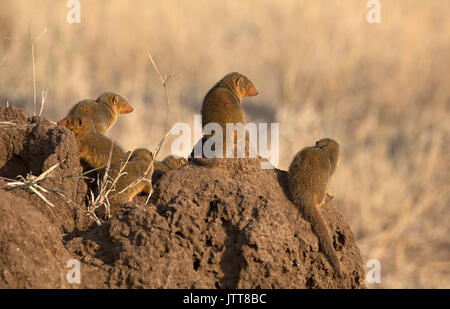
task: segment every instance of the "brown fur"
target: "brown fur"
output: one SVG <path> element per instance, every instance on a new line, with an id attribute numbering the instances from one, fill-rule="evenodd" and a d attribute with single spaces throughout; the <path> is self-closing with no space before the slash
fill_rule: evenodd
<path id="1" fill-rule="evenodd" d="M 100 170 L 106 167 L 110 156 L 111 148 L 112 146 L 111 160 L 111 164 L 113 164 L 126 160 L 125 152 L 119 144 L 104 136 L 97 133 L 91 119 L 88 116 L 75 115 L 69 116 L 60 121 L 59 124 L 65 126 L 74 132 L 76 138 L 82 164 L 85 169 L 91 169 L 95 168 Z"/>
<path id="2" fill-rule="evenodd" d="M 188 162 L 185 158 L 172 155 L 168 155 L 163 161 L 154 161 L 154 168 L 155 172 L 154 175 L 158 178 L 171 170 L 174 170 L 179 168 Z"/>
<path id="3" fill-rule="evenodd" d="M 95 101 L 90 99 L 81 101 L 74 106 L 73 106 L 68 115 L 68 116 L 77 115 L 84 115 L 91 118 L 95 126 L 96 132 L 104 136 L 110 128 L 115 122 L 119 114 L 124 114 L 132 112 L 134 110 L 127 101 L 121 96 L 111 92 L 105 92 L 98 97 Z M 59 121 L 57 125 L 61 125 Z"/>
<path id="4" fill-rule="evenodd" d="M 159 172 L 166 173 L 170 171 L 170 169 L 167 165 L 160 161 L 154 161 L 154 164 L 155 172 L 157 171 Z"/>
<path id="5" fill-rule="evenodd" d="M 187 159 L 185 158 L 172 155 L 170 155 L 166 157 L 162 162 L 164 164 L 170 169 L 168 170 L 174 170 L 179 168 L 187 163 Z"/>
<path id="6" fill-rule="evenodd" d="M 129 160 L 124 167 L 122 171 L 122 176 L 118 177 L 120 170 L 125 163 L 124 162 L 111 166 L 108 172 L 108 183 L 106 189 L 106 191 L 110 190 L 115 179 L 117 178 L 115 186 L 108 196 L 108 200 L 110 204 L 110 214 L 113 215 L 124 203 L 131 202 L 136 195 L 142 192 L 149 194 L 152 192 L 152 183 L 151 181 L 154 168 L 152 163 L 153 161 L 153 155 L 149 150 L 142 148 L 137 148 L 131 155 Z M 98 210 L 98 214 L 104 217 L 104 209 L 103 207 Z"/>
<path id="7" fill-rule="evenodd" d="M 289 186 L 294 204 L 299 208 L 305 218 L 310 222 L 312 227 L 318 238 L 321 249 L 332 265 L 338 275 L 342 276 L 342 269 L 340 261 L 333 246 L 329 229 L 325 221 L 320 212 L 320 207 L 324 204 L 326 197 L 329 179 L 333 173 L 337 164 L 339 153 L 339 145 L 333 139 L 322 139 L 316 143 L 315 147 L 307 147 L 298 152 L 291 163 L 288 171 L 289 181 Z"/>
<path id="8" fill-rule="evenodd" d="M 223 149 L 224 153 L 223 157 L 226 157 L 227 152 L 226 145 L 226 124 L 229 123 L 233 124 L 240 123 L 245 124 L 245 115 L 242 106 L 242 98 L 246 96 L 256 96 L 258 92 L 252 82 L 245 76 L 237 72 L 233 72 L 226 75 L 209 90 L 203 101 L 201 110 L 203 127 L 209 123 L 217 123 L 222 127 L 223 137 Z M 195 158 L 191 155 L 193 161 L 202 165 L 210 165 L 208 159 L 202 158 Z M 237 132 L 234 132 L 234 143 L 236 143 L 237 136 Z"/>

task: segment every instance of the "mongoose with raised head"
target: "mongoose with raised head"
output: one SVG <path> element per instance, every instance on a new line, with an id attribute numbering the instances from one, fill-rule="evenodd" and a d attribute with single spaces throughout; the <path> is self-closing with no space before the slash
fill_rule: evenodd
<path id="1" fill-rule="evenodd" d="M 124 204 L 131 201 L 138 194 L 142 192 L 149 194 L 152 192 L 152 175 L 154 168 L 153 163 L 153 153 L 144 148 L 138 148 L 133 151 L 129 158 L 128 162 L 122 162 L 111 166 L 108 172 L 105 192 L 111 191 L 108 194 L 108 199 L 110 206 L 110 214 L 112 215 Z M 98 210 L 99 215 L 104 216 L 105 212 L 104 207 Z"/>
<path id="2" fill-rule="evenodd" d="M 97 169 L 100 171 L 107 166 L 111 152 L 111 160 L 110 164 L 114 164 L 126 160 L 126 156 L 125 152 L 119 144 L 104 136 L 97 133 L 95 129 L 93 121 L 88 116 L 76 115 L 71 115 L 59 121 L 57 125 L 65 126 L 73 132 L 76 138 L 78 149 L 79 149 L 80 157 L 84 169 Z"/>
<path id="3" fill-rule="evenodd" d="M 289 187 L 294 204 L 298 207 L 303 215 L 310 223 L 319 240 L 320 247 L 338 275 L 342 276 L 342 269 L 340 261 L 333 246 L 329 229 L 320 211 L 320 207 L 325 203 L 326 195 L 328 191 L 328 182 L 335 169 L 339 155 L 339 145 L 336 141 L 326 138 L 318 141 L 314 147 L 307 147 L 298 152 L 291 163 L 288 171 Z"/>
<path id="4" fill-rule="evenodd" d="M 237 72 L 233 72 L 226 75 L 208 91 L 203 101 L 201 109 L 202 119 L 202 127 L 209 123 L 217 123 L 222 127 L 223 139 L 223 149 L 225 158 L 227 153 L 226 146 L 226 124 L 228 123 L 232 124 L 241 123 L 245 126 L 245 114 L 242 105 L 242 98 L 246 96 L 255 96 L 259 93 L 252 82 L 245 76 Z M 204 165 L 209 165 L 207 159 L 203 158 L 194 158 L 191 153 L 192 161 Z M 236 143 L 237 133 L 235 130 L 234 135 L 234 143 Z"/>
<path id="5" fill-rule="evenodd" d="M 104 92 L 95 100 L 88 99 L 81 101 L 72 107 L 67 116 L 78 115 L 84 115 L 91 118 L 95 126 L 96 132 L 104 136 L 110 128 L 115 122 L 119 114 L 126 114 L 131 112 L 134 110 L 127 101 L 119 95 L 111 92 Z"/>

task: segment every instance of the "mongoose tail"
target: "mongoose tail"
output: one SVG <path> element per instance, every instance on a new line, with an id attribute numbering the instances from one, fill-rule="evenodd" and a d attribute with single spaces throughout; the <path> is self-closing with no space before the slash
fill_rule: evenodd
<path id="1" fill-rule="evenodd" d="M 329 229 L 320 211 L 320 207 L 325 204 L 325 200 L 319 205 L 309 204 L 311 205 L 307 207 L 303 207 L 302 211 L 305 217 L 311 224 L 313 231 L 317 235 L 319 242 L 320 247 L 320 251 L 323 251 L 326 256 L 336 272 L 340 276 L 342 276 L 342 271 L 341 264 L 331 240 L 331 234 Z"/>

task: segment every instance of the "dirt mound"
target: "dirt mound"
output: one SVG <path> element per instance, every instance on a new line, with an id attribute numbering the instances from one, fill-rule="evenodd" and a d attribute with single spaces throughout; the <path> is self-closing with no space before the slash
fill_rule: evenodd
<path id="1" fill-rule="evenodd" d="M 51 223 L 59 225 L 64 232 L 72 232 L 76 230 L 83 230 L 93 222 L 85 217 L 83 205 L 87 190 L 85 182 L 79 177 L 81 170 L 76 142 L 73 133 L 64 127 L 57 126 L 42 117 L 30 117 L 23 109 L 15 107 L 0 108 L 0 123 L 4 124 L 0 128 L 0 176 L 15 180 L 20 175 L 24 177 L 28 174 L 38 176 L 56 164 L 60 164 L 50 173 L 48 178 L 39 183 L 42 187 L 61 191 L 62 196 L 55 194 L 43 194 L 56 207 L 51 207 L 36 195 L 27 190 L 19 189 L 9 190 L 10 193 L 23 198 L 45 215 Z M 5 183 L 4 178 L 0 183 L 1 188 Z"/>
<path id="2" fill-rule="evenodd" d="M 61 242 L 61 232 L 39 211 L 25 200 L 7 192 L 0 191 L 0 288 L 68 288 L 69 286 L 65 278 L 66 272 L 63 261 L 68 261 L 71 257 Z"/>
<path id="3" fill-rule="evenodd" d="M 294 205 L 289 201 L 287 193 L 287 173 L 279 170 L 261 170 L 259 159 L 222 160 L 215 168 L 203 167 L 190 163 L 177 170 L 163 175 L 155 185 L 155 191 L 149 204 L 145 206 L 145 196 L 138 196 L 134 202 L 123 206 L 113 218 L 98 226 L 93 226 L 92 221 L 84 216 L 86 185 L 80 178 L 60 177 L 80 173 L 79 156 L 73 134 L 64 128 L 58 127 L 42 118 L 28 116 L 21 108 L 0 109 L 0 122 L 14 121 L 15 126 L 0 128 L 0 176 L 11 178 L 29 173 L 37 176 L 56 163 L 60 163 L 52 175 L 57 177 L 46 180 L 41 185 L 64 191 L 71 202 L 61 200 L 51 195 L 47 196 L 56 205 L 52 209 L 34 194 L 22 189 L 0 190 L 0 287 L 60 288 L 65 287 L 106 288 L 365 288 L 364 272 L 360 255 L 352 233 L 331 200 L 323 208 L 323 214 L 333 232 L 333 241 L 343 267 L 344 278 L 336 277 L 331 265 L 319 250 L 318 241 L 308 222 L 303 219 Z M 74 286 L 64 281 L 67 273 L 66 263 L 71 257 L 81 261 L 81 284 Z M 60 233 L 59 227 L 67 231 L 65 236 Z"/>
<path id="4" fill-rule="evenodd" d="M 322 253 L 318 252 L 318 240 L 312 231 L 309 223 L 302 219 L 298 211 L 286 196 L 287 173 L 279 170 L 261 170 L 259 160 L 233 160 L 223 166 L 209 169 L 190 164 L 164 175 L 156 186 L 155 195 L 150 205 L 131 203 L 122 208 L 116 217 L 84 236 L 73 239 L 67 247 L 83 256 L 94 256 L 93 264 L 103 266 L 109 272 L 108 287 L 147 288 L 355 288 L 365 287 L 364 272 L 359 251 L 349 227 L 331 202 L 324 206 L 324 215 L 332 231 L 336 231 L 333 236 L 334 245 L 343 264 L 344 278 L 333 277 L 333 268 Z"/>

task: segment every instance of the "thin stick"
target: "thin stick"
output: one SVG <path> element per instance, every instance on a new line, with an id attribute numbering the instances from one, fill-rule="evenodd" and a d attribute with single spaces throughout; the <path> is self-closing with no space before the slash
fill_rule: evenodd
<path id="1" fill-rule="evenodd" d="M 170 99 L 169 97 L 167 84 L 169 79 L 171 78 L 171 75 L 162 74 L 159 70 L 150 52 L 149 52 L 148 56 L 154 68 L 157 73 L 164 88 L 165 93 L 167 110 L 166 113 L 166 117 L 163 134 L 166 135 L 167 133 L 168 123 L 169 113 Z M 156 158 L 156 153 L 155 156 Z"/>
<path id="2" fill-rule="evenodd" d="M 34 43 L 31 43 L 32 62 L 33 74 L 33 116 L 37 115 L 36 114 L 36 81 L 35 66 L 35 62 L 34 47 Z"/>
<path id="3" fill-rule="evenodd" d="M 0 68 L 2 66 L 5 61 L 7 57 L 7 55 L 6 55 L 1 59 L 0 64 Z"/>
<path id="4" fill-rule="evenodd" d="M 37 41 L 40 40 L 47 31 L 47 29 L 44 29 L 33 41 L 31 38 L 31 31 L 29 28 L 29 32 L 28 39 L 27 43 L 31 45 L 32 64 L 33 74 L 33 116 L 37 115 L 36 114 L 36 104 L 37 96 L 36 91 L 37 93 L 36 86 L 36 76 L 35 57 L 34 46 Z M 24 43 L 24 41 L 17 39 L 9 37 L 5 37 L 4 39 L 17 41 L 23 43 Z M 42 110 L 43 106 L 41 109 Z"/>
<path id="5" fill-rule="evenodd" d="M 164 127 L 163 136 L 159 143 L 154 150 L 154 154 L 153 159 L 151 163 L 148 167 L 145 174 L 146 175 L 154 164 L 154 160 L 155 160 L 166 139 L 170 133 L 171 130 L 168 130 L 168 122 L 170 111 L 170 99 L 168 91 L 168 87 L 167 83 L 171 75 L 162 74 L 159 70 L 150 52 L 149 52 L 148 56 L 154 68 L 157 73 L 164 88 L 167 109 L 166 110 L 166 118 Z M 147 197 L 145 204 L 147 204 L 152 194 L 153 188 L 152 185 L 150 191 Z"/>
<path id="6" fill-rule="evenodd" d="M 41 98 L 41 110 L 40 108 L 39 116 L 43 115 L 42 114 L 46 99 L 48 91 L 48 89 L 44 91 L 42 91 Z"/>
<path id="7" fill-rule="evenodd" d="M 44 29 L 41 33 L 35 40 L 31 41 L 32 58 L 33 70 L 33 85 L 34 103 L 34 109 L 33 114 L 35 117 L 36 113 L 36 96 L 37 98 L 36 89 L 36 77 L 35 60 L 34 45 L 47 31 L 47 29 Z M 45 103 L 41 102 L 41 106 L 42 105 Z"/>

